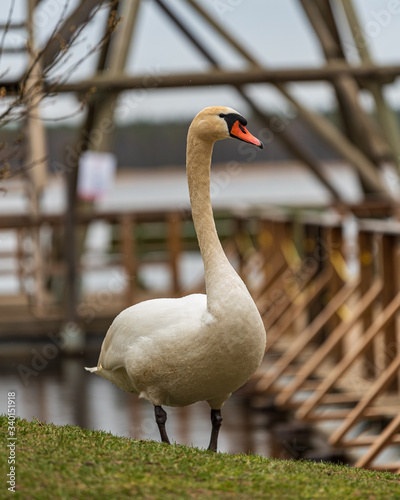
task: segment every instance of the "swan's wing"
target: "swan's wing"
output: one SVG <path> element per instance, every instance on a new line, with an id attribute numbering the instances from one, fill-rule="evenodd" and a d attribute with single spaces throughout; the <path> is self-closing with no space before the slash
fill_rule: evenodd
<path id="1" fill-rule="evenodd" d="M 151 364 L 157 358 L 157 354 L 165 353 L 175 346 L 175 348 L 183 344 L 192 344 L 196 336 L 201 334 L 202 329 L 209 321 L 207 310 L 207 299 L 205 294 L 195 294 L 177 299 L 155 299 L 142 302 L 126 309 L 117 316 L 110 327 L 103 342 L 97 367 L 86 369 L 108 379 L 117 377 L 120 379 L 121 373 L 126 371 L 127 365 L 138 364 L 139 360 L 141 365 Z M 114 372 L 113 376 L 108 372 Z"/>

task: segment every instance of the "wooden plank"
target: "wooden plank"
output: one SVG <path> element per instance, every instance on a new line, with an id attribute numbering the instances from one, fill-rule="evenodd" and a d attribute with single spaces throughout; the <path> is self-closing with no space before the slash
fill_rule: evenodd
<path id="1" fill-rule="evenodd" d="M 319 40 L 324 53 L 327 60 L 333 59 L 336 60 L 340 60 L 343 54 L 339 45 L 334 38 L 326 23 L 326 18 L 323 17 L 317 2 L 313 0 L 299 0 Z"/>
<path id="2" fill-rule="evenodd" d="M 370 233 L 360 230 L 358 237 L 358 258 L 360 266 L 360 289 L 362 296 L 366 295 L 372 285 L 374 277 L 374 268 L 373 249 L 374 235 Z M 365 378 L 374 378 L 375 374 L 374 349 L 372 344 L 366 348 L 364 355 L 364 365 L 363 370 Z M 372 304 L 363 311 L 362 320 L 363 332 L 366 332 L 371 325 L 373 320 L 373 310 Z"/>
<path id="3" fill-rule="evenodd" d="M 308 415 L 305 419 L 308 422 L 331 421 L 340 420 L 344 420 L 348 415 L 350 411 L 350 408 L 340 408 L 336 409 L 334 408 L 329 410 L 325 409 L 321 410 L 323 411 L 314 412 Z M 362 416 L 366 419 L 373 420 L 397 416 L 398 412 L 398 406 L 384 407 L 370 407 L 365 410 L 365 414 Z"/>
<path id="4" fill-rule="evenodd" d="M 86 0 L 79 3 L 74 10 L 58 29 L 57 36 L 54 36 L 44 48 L 42 57 L 44 69 L 45 68 L 50 65 L 57 55 L 76 33 L 76 30 L 82 25 L 89 20 L 91 12 L 99 5 L 99 0 Z M 37 0 L 34 0 L 34 4 L 36 4 Z M 74 30 L 70 28 L 74 26 Z"/>
<path id="5" fill-rule="evenodd" d="M 340 256 L 344 263 L 343 254 L 342 227 L 335 226 L 329 229 L 326 233 L 329 247 L 328 252 L 330 256 L 328 263 L 332 269 L 332 277 L 329 282 L 328 293 L 328 299 L 336 295 L 343 285 L 343 280 L 341 276 L 345 272 L 342 269 L 340 275 L 333 262 L 333 258 L 335 254 Z M 343 348 L 342 341 L 340 338 L 331 352 L 332 357 L 338 362 L 343 357 Z M 328 337 L 337 328 L 341 321 L 340 317 L 338 315 L 334 315 L 327 323 Z"/>
<path id="6" fill-rule="evenodd" d="M 339 392 L 337 393 L 330 393 L 325 395 L 321 403 L 321 404 L 326 405 L 336 405 L 357 403 L 360 399 L 360 392 L 353 393 Z"/>
<path id="7" fill-rule="evenodd" d="M 0 229 L 11 229 L 37 227 L 46 224 L 50 226 L 61 226 L 65 223 L 64 214 L 49 214 L 42 213 L 35 215 L 26 214 L 10 215 L 5 216 L 0 215 Z M 121 217 L 126 211 L 95 211 L 91 212 L 82 212 L 78 213 L 76 219 L 78 224 L 84 226 L 94 221 L 103 220 L 112 223 L 119 223 Z M 134 212 L 136 223 L 165 221 L 171 211 L 150 210 L 146 211 L 139 211 Z M 217 210 L 214 215 L 218 216 Z"/>
<path id="8" fill-rule="evenodd" d="M 120 7 L 121 15 L 124 20 L 115 32 L 108 49 L 107 60 L 107 73 L 117 79 L 125 72 L 125 66 L 131 47 L 132 33 L 135 25 L 140 4 L 140 0 L 120 0 Z M 112 124 L 117 103 L 116 95 L 108 91 L 102 93 L 101 98 L 96 101 L 94 113 L 94 121 L 92 129 L 90 132 L 90 149 L 94 151 L 107 152 L 111 150 L 111 140 L 112 136 L 115 131 L 115 126 L 111 126 L 104 127 L 102 123 Z M 103 133 L 97 133 L 100 129 Z"/>
<path id="9" fill-rule="evenodd" d="M 276 290 L 281 290 L 282 288 L 283 274 L 288 270 L 288 266 L 284 260 L 283 263 L 279 268 L 279 273 L 278 270 L 278 266 L 273 274 L 274 280 L 269 281 L 264 289 L 262 294 L 255 301 L 261 315 L 265 321 L 271 312 L 273 303 L 273 295 Z"/>
<path id="10" fill-rule="evenodd" d="M 34 216 L 30 214 L 10 214 L 4 215 L 0 214 L 0 229 L 12 229 L 36 226 L 44 224 L 51 226 L 60 226 L 64 224 L 63 214 L 51 214 L 41 213 Z M 400 222 L 393 220 L 359 219 L 357 223 L 360 231 L 381 235 L 382 233 L 400 236 Z M 77 216 L 77 223 L 84 225 L 96 220 L 102 220 L 117 223 L 124 211 L 95 211 L 88 213 L 79 213 Z M 135 218 L 138 223 L 147 222 L 164 221 L 170 211 L 152 210 L 141 210 L 135 212 Z M 316 222 L 310 217 L 306 216 L 301 219 L 303 224 L 308 224 L 310 219 L 315 226 Z M 190 218 L 190 210 L 182 210 L 182 218 Z M 374 208 L 367 203 L 364 209 L 369 210 Z M 356 211 L 363 207 L 359 205 L 351 207 Z M 226 213 L 216 210 L 214 211 L 216 218 L 221 213 Z M 391 205 L 384 202 L 385 210 L 388 210 Z M 318 222 L 321 226 L 326 225 L 322 218 Z M 270 218 L 274 218 L 273 213 Z"/>
<path id="11" fill-rule="evenodd" d="M 360 300 L 354 308 L 351 318 L 347 321 L 343 321 L 330 335 L 322 345 L 315 352 L 311 357 L 306 364 L 302 366 L 294 378 L 284 388 L 276 399 L 276 403 L 282 405 L 287 404 L 291 397 L 302 387 L 305 382 L 317 369 L 321 364 L 330 354 L 334 348 L 354 326 L 367 308 L 374 302 L 380 293 L 383 286 L 381 281 L 377 280 L 364 297 Z"/>
<path id="12" fill-rule="evenodd" d="M 336 384 L 338 380 L 352 365 L 365 350 L 379 333 L 394 316 L 400 308 L 400 292 L 385 309 L 381 312 L 368 330 L 354 345 L 352 349 L 346 354 L 339 364 L 335 366 L 322 382 L 313 395 L 304 402 L 297 412 L 297 417 L 302 419 L 307 418 L 329 390 Z"/>
<path id="13" fill-rule="evenodd" d="M 289 328 L 296 319 L 307 309 L 310 304 L 320 293 L 322 289 L 326 286 L 330 279 L 331 275 L 330 271 L 326 270 L 315 278 L 302 293 L 299 302 L 298 300 L 294 301 L 286 312 L 274 326 L 267 331 L 267 351 L 271 349 L 274 345 Z"/>
<path id="14" fill-rule="evenodd" d="M 134 76 L 122 74 L 117 78 L 111 75 L 97 75 L 80 81 L 55 84 L 52 82 L 50 87 L 48 82 L 44 82 L 45 91 L 49 89 L 55 92 L 87 92 L 93 87 L 99 90 L 118 92 L 130 89 L 154 89 L 156 81 L 157 88 L 192 87 L 204 86 L 231 85 L 238 86 L 253 83 L 281 83 L 298 81 L 306 82 L 327 80 L 332 81 L 343 75 L 349 75 L 360 81 L 367 79 L 377 80 L 383 83 L 391 83 L 400 73 L 400 65 L 383 65 L 367 64 L 352 66 L 344 62 L 336 61 L 319 67 L 276 69 L 254 68 L 241 71 L 214 70 L 208 72 L 171 74 L 150 76 L 146 74 Z M 4 86 L 9 88 L 11 93 L 14 89 L 15 82 L 4 82 Z"/>
<path id="15" fill-rule="evenodd" d="M 333 298 L 309 326 L 304 330 L 302 334 L 298 336 L 285 352 L 272 367 L 272 373 L 267 375 L 257 383 L 257 390 L 263 391 L 267 391 L 284 372 L 287 368 L 297 357 L 304 349 L 315 337 L 325 325 L 330 318 L 335 314 L 337 310 L 352 294 L 358 288 L 359 282 L 350 285 L 346 284 L 342 288 Z"/>
<path id="16" fill-rule="evenodd" d="M 167 218 L 167 242 L 169 257 L 169 265 L 171 274 L 172 286 L 172 291 L 175 296 L 179 296 L 181 290 L 180 269 L 179 265 L 182 251 L 181 228 L 181 218 L 179 213 L 172 212 L 174 213 L 169 214 Z"/>
<path id="17" fill-rule="evenodd" d="M 289 267 L 283 276 L 277 288 L 273 289 L 271 293 L 271 302 L 273 307 L 269 309 L 270 313 L 267 319 L 265 314 L 262 314 L 263 319 L 267 329 L 274 326 L 279 319 L 285 316 L 290 306 L 298 302 L 298 300 L 302 298 L 304 293 L 303 290 L 314 277 L 316 273 L 316 268 L 309 270 L 307 269 L 303 270 L 301 265 L 300 269 L 292 270 Z"/>
<path id="18" fill-rule="evenodd" d="M 340 443 L 340 446 L 345 448 L 356 447 L 363 447 L 373 445 L 379 436 L 380 435 L 369 435 L 365 436 L 360 436 Z M 400 444 L 400 434 L 392 436 L 391 441 L 392 444 Z"/>
<path id="19" fill-rule="evenodd" d="M 246 222 L 244 217 L 238 216 L 234 216 L 233 220 L 234 224 L 233 239 L 235 254 L 238 260 L 238 267 L 237 271 L 239 275 L 243 280 L 245 282 L 244 270 L 246 253 L 248 248 L 246 244 L 248 241 L 246 227 Z"/>
<path id="20" fill-rule="evenodd" d="M 120 225 L 121 237 L 121 246 L 122 260 L 126 275 L 127 285 L 126 283 L 125 298 L 126 308 L 135 303 L 135 298 L 137 271 L 137 260 L 135 254 L 135 242 L 134 238 L 135 222 L 134 217 L 130 214 L 124 214 L 121 219 Z"/>
<path id="21" fill-rule="evenodd" d="M 371 463 L 382 451 L 386 447 L 391 444 L 391 441 L 393 437 L 398 431 L 400 428 L 400 414 L 399 412 L 387 426 L 365 454 L 360 458 L 356 462 L 355 467 L 368 467 Z"/>
<path id="22" fill-rule="evenodd" d="M 43 98 L 43 89 L 42 85 L 43 77 L 42 58 L 37 59 L 40 52 L 36 44 L 34 28 L 34 18 L 35 0 L 27 0 L 27 8 L 28 19 L 27 26 L 28 30 L 29 60 L 28 64 L 31 69 L 21 91 L 22 99 L 26 108 L 26 130 L 27 152 L 26 164 L 33 168 L 26 168 L 26 172 L 32 183 L 32 196 L 38 199 L 47 183 L 48 150 L 44 125 L 40 117 L 41 113 L 39 104 Z M 36 208 L 35 213 L 39 210 Z"/>
<path id="23" fill-rule="evenodd" d="M 40 103 L 43 97 L 42 78 L 43 78 L 41 60 L 37 60 L 39 52 L 34 35 L 34 14 L 35 0 L 27 0 L 27 18 L 28 44 L 30 48 L 28 60 L 28 64 L 31 69 L 28 73 L 21 88 L 21 97 L 25 107 L 26 149 L 25 167 L 29 166 L 32 168 L 25 168 L 27 177 L 27 187 L 26 194 L 28 198 L 29 211 L 32 216 L 38 215 L 40 211 L 40 199 L 47 180 L 47 147 L 45 130 L 40 115 Z M 44 259 L 40 236 L 40 227 L 31 227 L 31 236 L 33 245 L 32 254 L 34 263 L 33 276 L 35 290 L 31 297 L 37 315 L 42 316 L 46 313 L 45 308 L 46 299 Z"/>
<path id="24" fill-rule="evenodd" d="M 318 217 L 316 220 L 307 218 L 304 222 L 304 233 L 305 237 L 303 241 L 303 252 L 306 260 L 310 262 L 317 267 L 317 273 L 323 272 L 329 256 L 324 245 L 323 233 L 329 226 L 320 223 L 322 222 Z M 307 320 L 309 324 L 319 315 L 324 307 L 324 296 L 326 292 L 326 289 L 321 291 L 321 296 L 316 300 L 311 302 L 307 312 Z M 323 330 L 320 335 L 320 339 L 323 338 L 325 332 Z"/>
<path id="25" fill-rule="evenodd" d="M 397 278 L 397 273 L 395 272 L 398 268 L 397 249 L 397 236 L 389 234 L 383 234 L 381 244 L 381 256 L 382 274 L 384 285 L 382 293 L 382 304 L 384 308 L 391 302 L 396 295 L 398 289 Z M 384 340 L 384 363 L 387 368 L 398 352 L 397 335 L 395 319 L 394 317 L 385 325 Z M 398 380 L 393 380 L 390 385 L 389 390 L 395 392 L 398 390 Z"/>
<path id="26" fill-rule="evenodd" d="M 378 464 L 371 466 L 366 467 L 364 468 L 372 470 L 376 471 L 391 472 L 395 474 L 400 474 L 399 463 L 397 462 L 390 462 L 392 463 Z"/>
<path id="27" fill-rule="evenodd" d="M 282 226 L 283 222 L 281 221 L 268 220 L 262 217 L 261 219 L 260 226 L 261 227 L 258 238 L 259 242 L 260 252 L 264 259 L 264 263 L 260 272 L 263 274 L 264 279 L 261 285 L 252 291 L 252 295 L 256 303 L 263 296 L 265 297 L 268 293 L 267 291 L 284 271 L 288 268 L 281 250 L 281 240 L 284 236 L 284 226 Z"/>
<path id="28" fill-rule="evenodd" d="M 277 251 L 268 261 L 266 260 L 260 272 L 262 272 L 264 276 L 264 280 L 262 284 L 253 290 L 253 297 L 256 303 L 260 302 L 260 305 L 268 294 L 270 289 L 273 285 L 287 269 L 287 265 L 281 253 Z"/>
<path id="29" fill-rule="evenodd" d="M 334 445 L 343 444 L 343 439 L 347 432 L 362 418 L 365 411 L 369 406 L 371 406 L 375 399 L 382 395 L 382 393 L 394 377 L 396 376 L 397 372 L 400 368 L 400 355 L 398 355 L 375 382 L 371 386 L 369 390 L 365 393 L 359 402 L 349 413 L 345 420 L 338 429 L 333 432 L 329 440 L 330 443 Z"/>

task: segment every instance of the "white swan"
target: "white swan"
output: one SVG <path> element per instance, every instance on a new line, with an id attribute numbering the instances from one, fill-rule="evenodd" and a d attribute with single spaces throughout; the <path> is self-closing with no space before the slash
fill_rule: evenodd
<path id="1" fill-rule="evenodd" d="M 263 359 L 266 342 L 265 328 L 256 306 L 245 285 L 230 264 L 222 248 L 215 228 L 210 197 L 210 167 L 213 144 L 217 140 L 233 137 L 263 148 L 262 143 L 248 132 L 245 126 L 248 122 L 238 113 L 229 107 L 208 107 L 201 111 L 194 119 L 189 129 L 187 141 L 187 174 L 193 219 L 204 264 L 206 289 L 206 294 L 195 294 L 179 298 L 154 299 L 139 303 L 124 310 L 115 319 L 109 329 L 103 342 L 97 367 L 85 369 L 109 380 L 125 391 L 136 394 L 150 401 L 155 407 L 155 415 L 162 441 L 169 443 L 165 427 L 166 413 L 160 405 L 185 406 L 200 401 L 207 401 L 211 408 L 212 433 L 208 450 L 216 451 L 219 430 L 222 419 L 220 409 L 233 391 L 239 388 L 251 377 Z"/>

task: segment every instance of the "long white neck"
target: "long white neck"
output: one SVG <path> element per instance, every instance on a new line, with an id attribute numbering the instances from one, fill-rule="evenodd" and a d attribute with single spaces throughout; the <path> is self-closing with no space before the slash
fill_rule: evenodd
<path id="1" fill-rule="evenodd" d="M 196 231 L 204 266 L 208 309 L 212 311 L 213 307 L 224 301 L 224 292 L 227 286 L 231 287 L 233 282 L 240 284 L 240 288 L 244 287 L 243 283 L 227 259 L 219 240 L 214 221 L 210 195 L 210 168 L 213 142 L 200 139 L 189 129 L 187 145 L 187 155 L 186 162 L 187 174 L 193 221 Z"/>

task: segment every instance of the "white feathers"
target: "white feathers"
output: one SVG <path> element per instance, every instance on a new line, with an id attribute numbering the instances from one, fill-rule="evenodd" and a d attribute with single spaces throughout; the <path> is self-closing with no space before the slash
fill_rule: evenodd
<path id="1" fill-rule="evenodd" d="M 87 371 L 91 373 L 96 373 L 98 371 L 98 367 L 84 367 L 86 371 Z"/>

